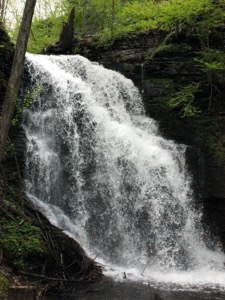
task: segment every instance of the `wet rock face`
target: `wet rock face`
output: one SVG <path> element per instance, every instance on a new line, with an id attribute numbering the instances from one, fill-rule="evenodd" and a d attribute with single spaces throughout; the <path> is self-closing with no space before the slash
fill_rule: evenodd
<path id="1" fill-rule="evenodd" d="M 224 166 L 220 164 L 216 161 L 214 157 L 209 155 L 209 156 L 205 158 L 204 171 L 204 193 L 203 197 L 204 203 L 204 207 L 207 214 L 209 220 L 211 220 L 213 224 L 215 229 L 215 233 L 218 233 L 221 238 L 222 238 L 224 250 L 225 250 L 225 175 Z"/>
<path id="2" fill-rule="evenodd" d="M 214 226 L 214 230 L 222 238 L 225 249 L 225 150 L 221 137 L 225 135 L 225 128 L 221 128 L 221 124 L 225 124 L 225 116 L 218 117 L 219 111 L 225 111 L 225 103 L 222 104 L 219 109 L 206 117 L 204 115 L 194 118 L 181 118 L 177 111 L 170 109 L 166 104 L 170 96 L 181 87 L 192 82 L 202 82 L 201 91 L 198 96 L 197 104 L 205 112 L 208 104 L 206 100 L 209 94 L 207 80 L 194 59 L 196 52 L 201 50 L 200 43 L 190 32 L 183 32 L 177 37 L 171 37 L 167 43 L 167 47 L 163 47 L 165 41 L 168 37 L 164 32 L 157 31 L 133 36 L 129 38 L 117 40 L 110 48 L 95 49 L 87 43 L 81 44 L 81 54 L 92 60 L 97 61 L 106 67 L 118 71 L 134 81 L 142 93 L 147 114 L 158 121 L 161 132 L 164 137 L 174 140 L 179 143 L 183 143 L 194 147 L 193 153 L 188 157 L 192 157 L 189 169 L 193 175 L 194 179 L 193 187 L 197 187 L 197 193 L 202 195 L 206 216 Z M 210 37 L 210 42 L 213 48 L 222 50 L 225 46 L 225 30 L 220 28 L 217 32 L 213 32 Z"/>

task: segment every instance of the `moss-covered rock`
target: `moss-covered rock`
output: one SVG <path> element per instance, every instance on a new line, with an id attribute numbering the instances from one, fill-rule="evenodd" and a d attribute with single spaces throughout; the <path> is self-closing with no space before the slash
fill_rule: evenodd
<path id="1" fill-rule="evenodd" d="M 37 279 L 42 280 L 39 285 L 40 289 L 47 284 L 51 293 L 61 293 L 72 284 L 74 287 L 75 282 L 96 281 L 102 279 L 102 267 L 98 265 L 95 261 L 88 257 L 83 249 L 75 240 L 68 236 L 60 229 L 50 223 L 32 204 L 20 190 L 7 184 L 7 177 L 12 175 L 11 170 L 9 172 L 5 169 L 3 163 L 3 169 L 5 170 L 4 177 L 0 176 L 0 185 L 2 196 L 0 203 L 0 248 L 2 256 L 1 266 L 7 267 L 9 271 L 9 277 L 11 277 L 13 283 L 15 275 L 19 276 L 19 282 L 27 281 L 32 285 L 36 285 Z M 4 276 L 0 280 L 0 292 L 4 293 L 8 286 Z"/>
<path id="2" fill-rule="evenodd" d="M 5 258 L 10 265 L 17 269 L 24 270 L 29 269 L 31 263 L 34 264 L 35 263 L 34 259 L 40 262 L 46 254 L 47 250 L 42 237 L 42 233 L 39 227 L 31 223 L 31 221 L 25 220 L 21 217 L 19 217 L 9 211 L 7 215 L 3 214 L 3 216 L 0 220 L 0 226 L 1 230 L 0 235 L 0 247 L 2 248 Z"/>

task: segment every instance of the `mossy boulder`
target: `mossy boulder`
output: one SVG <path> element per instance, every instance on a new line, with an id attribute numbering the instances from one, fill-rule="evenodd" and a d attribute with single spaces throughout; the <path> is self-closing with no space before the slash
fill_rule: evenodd
<path id="1" fill-rule="evenodd" d="M 101 271 L 101 267 L 96 264 L 92 259 L 87 256 L 85 252 L 79 244 L 60 229 L 50 223 L 32 204 L 18 189 L 8 187 L 2 192 L 8 199 L 2 199 L 0 207 L 0 245 L 3 255 L 3 263 L 10 267 L 17 274 L 30 277 L 42 277 L 44 282 L 51 278 L 55 278 L 54 281 L 61 280 L 91 280 L 100 279 L 102 275 Z"/>
<path id="2" fill-rule="evenodd" d="M 34 258 L 38 262 L 43 259 L 46 254 L 46 250 L 47 250 L 42 237 L 42 233 L 39 227 L 35 225 L 30 221 L 24 220 L 20 217 L 16 216 L 9 211 L 8 215 L 4 215 L 0 220 L 0 226 L 1 230 L 0 235 L 0 245 L 3 251 L 6 261 L 7 259 L 8 264 L 12 266 L 16 269 L 25 270 L 30 268 L 30 264 L 35 264 Z"/>

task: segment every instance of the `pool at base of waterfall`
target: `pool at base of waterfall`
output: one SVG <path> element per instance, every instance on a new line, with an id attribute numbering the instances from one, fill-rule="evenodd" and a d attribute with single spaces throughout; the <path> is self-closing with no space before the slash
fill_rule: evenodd
<path id="1" fill-rule="evenodd" d="M 105 300 L 225 300 L 225 291 L 222 291 L 219 287 L 217 290 L 215 286 L 212 290 L 209 286 L 185 286 L 165 284 L 161 284 L 147 283 L 135 282 L 127 280 L 119 281 L 115 281 L 107 277 L 103 282 L 95 284 L 79 284 L 70 291 L 66 297 L 52 298 L 50 297 L 45 300 Z"/>

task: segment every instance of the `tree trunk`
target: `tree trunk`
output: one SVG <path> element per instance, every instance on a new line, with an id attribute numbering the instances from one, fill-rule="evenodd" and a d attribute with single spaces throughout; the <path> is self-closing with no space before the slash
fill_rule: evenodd
<path id="1" fill-rule="evenodd" d="M 8 0 L 0 0 L 0 17 L 2 22 L 5 23 L 5 20 L 8 3 Z"/>
<path id="2" fill-rule="evenodd" d="M 74 24 L 75 8 L 72 8 L 67 23 L 63 24 L 63 26 L 60 36 L 59 42 L 61 45 L 63 53 L 70 52 L 71 52 L 73 45 L 74 28 Z"/>
<path id="3" fill-rule="evenodd" d="M 5 9 L 5 0 L 1 0 L 0 3 L 0 16 L 2 20 L 3 21 Z"/>
<path id="4" fill-rule="evenodd" d="M 36 0 L 26 0 L 23 16 L 20 27 L 15 51 L 11 73 L 9 81 L 3 106 L 1 118 L 0 123 L 0 162 L 3 158 L 4 154 L 4 150 L 10 126 L 14 111 L 18 93 L 21 81 L 23 71 L 25 56 L 28 40 L 30 30 L 34 11 L 36 2 Z"/>
<path id="5" fill-rule="evenodd" d="M 73 48 L 74 44 L 74 24 L 75 8 L 73 7 L 71 11 L 68 19 L 67 22 L 63 22 L 63 24 L 59 39 L 58 41 L 46 47 L 42 52 L 42 53 L 47 54 L 68 54 L 72 53 Z"/>

